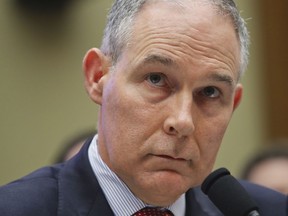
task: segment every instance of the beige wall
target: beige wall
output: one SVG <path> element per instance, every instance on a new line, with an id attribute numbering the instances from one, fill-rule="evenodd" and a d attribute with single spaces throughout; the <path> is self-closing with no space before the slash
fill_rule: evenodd
<path id="1" fill-rule="evenodd" d="M 0 173 L 0 184 L 3 184 L 34 170 L 39 167 L 50 164 L 61 147 L 62 143 L 72 136 L 84 130 L 95 128 L 97 116 L 97 107 L 88 98 L 84 90 L 81 66 L 82 58 L 88 48 L 95 46 L 99 46 L 105 21 L 106 13 L 111 1 L 105 0 L 99 0 L 75 1 L 61 16 L 35 15 L 16 9 L 11 0 L 1 0 L 0 5 L 0 69 L 1 73 L 0 86 Z M 257 6 L 255 1 L 246 0 L 241 2 L 241 7 L 244 11 L 244 17 L 253 17 L 249 22 L 252 38 L 252 60 L 247 73 L 243 81 L 245 89 L 243 103 L 236 112 L 227 133 L 217 161 L 216 166 L 227 166 L 233 173 L 237 174 L 246 157 L 252 154 L 265 139 L 265 115 L 262 104 L 264 100 L 261 96 L 261 71 L 260 40 L 257 34 L 258 28 L 258 21 Z"/>

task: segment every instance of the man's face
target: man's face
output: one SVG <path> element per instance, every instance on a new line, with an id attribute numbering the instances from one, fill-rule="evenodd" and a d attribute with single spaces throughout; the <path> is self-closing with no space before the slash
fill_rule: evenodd
<path id="1" fill-rule="evenodd" d="M 185 9 L 173 3 L 159 1 L 145 5 L 142 11 L 138 14 L 133 29 L 132 39 L 125 49 L 113 72 L 108 73 L 103 76 L 103 89 L 100 102 L 101 106 L 98 129 L 99 133 L 98 145 L 101 157 L 107 164 L 128 186 L 134 194 L 147 203 L 157 205 L 169 205 L 190 188 L 199 185 L 212 169 L 219 146 L 234 109 L 237 105 L 241 96 L 241 86 L 237 84 L 239 63 L 239 45 L 230 19 L 217 14 L 211 6 L 195 2 L 185 3 Z"/>

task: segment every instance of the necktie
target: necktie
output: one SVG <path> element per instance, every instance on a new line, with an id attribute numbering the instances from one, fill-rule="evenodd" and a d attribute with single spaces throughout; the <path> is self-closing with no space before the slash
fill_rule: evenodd
<path id="1" fill-rule="evenodd" d="M 174 216 L 174 214 L 170 211 L 168 209 L 152 207 L 146 207 L 142 209 L 132 215 L 133 216 Z"/>

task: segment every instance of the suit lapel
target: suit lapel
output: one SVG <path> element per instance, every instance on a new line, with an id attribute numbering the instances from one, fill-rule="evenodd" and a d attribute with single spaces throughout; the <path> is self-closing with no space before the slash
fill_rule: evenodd
<path id="1" fill-rule="evenodd" d="M 61 216 L 96 216 L 113 216 L 113 213 L 97 180 L 90 165 L 88 157 L 88 150 L 91 140 L 91 139 L 86 141 L 83 147 L 77 155 L 72 159 L 63 164 L 64 166 L 59 175 L 58 187 L 59 187 L 58 215 Z"/>
<path id="2" fill-rule="evenodd" d="M 223 216 L 223 215 L 208 198 L 205 194 L 204 195 L 199 187 L 195 187 L 197 188 L 190 189 L 186 194 L 186 211 L 185 216 Z"/>

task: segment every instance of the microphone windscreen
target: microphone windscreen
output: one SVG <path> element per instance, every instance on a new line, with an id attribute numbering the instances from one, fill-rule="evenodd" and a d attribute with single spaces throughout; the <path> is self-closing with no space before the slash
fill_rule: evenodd
<path id="1" fill-rule="evenodd" d="M 207 194 L 209 198 L 222 213 L 226 216 L 246 216 L 251 215 L 252 212 L 258 211 L 258 208 L 256 204 L 252 199 L 247 192 L 242 186 L 230 173 L 226 168 L 221 168 L 211 173 L 207 178 L 206 178 L 201 186 L 202 191 Z"/>

